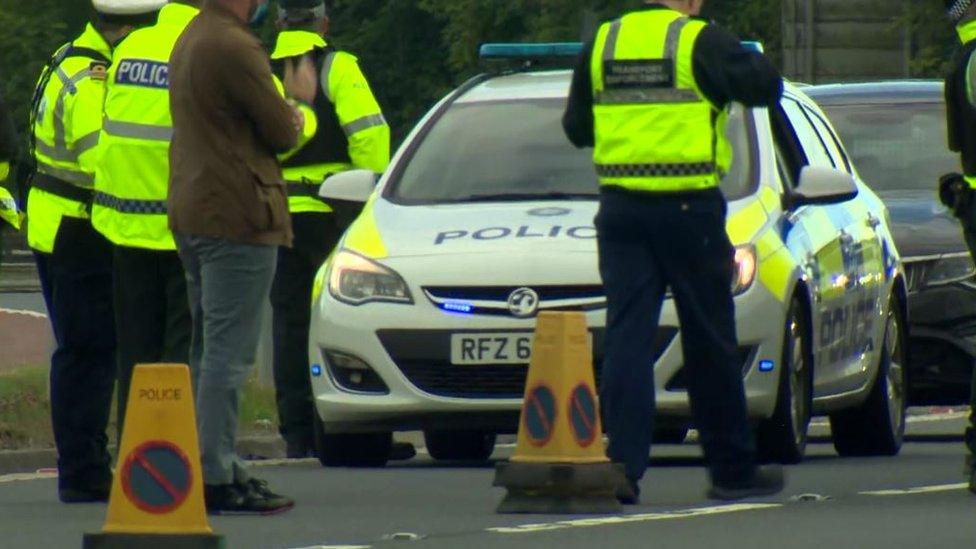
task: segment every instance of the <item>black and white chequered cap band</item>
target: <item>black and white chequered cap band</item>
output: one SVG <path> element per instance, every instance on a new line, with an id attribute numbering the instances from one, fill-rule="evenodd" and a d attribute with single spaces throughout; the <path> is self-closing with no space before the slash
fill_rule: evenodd
<path id="1" fill-rule="evenodd" d="M 947 15 L 953 23 L 959 22 L 965 15 L 976 0 L 957 0 L 947 11 Z"/>

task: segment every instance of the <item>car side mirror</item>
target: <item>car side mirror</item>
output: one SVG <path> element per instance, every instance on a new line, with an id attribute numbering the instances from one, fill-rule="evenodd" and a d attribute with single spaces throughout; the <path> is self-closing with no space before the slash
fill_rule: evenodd
<path id="1" fill-rule="evenodd" d="M 845 172 L 832 168 L 808 166 L 801 171 L 798 185 L 793 189 L 788 198 L 791 207 L 795 208 L 805 205 L 822 205 L 842 203 L 854 199 L 858 194 L 858 188 L 853 176 Z"/>
<path id="2" fill-rule="evenodd" d="M 329 202 L 336 201 L 358 203 L 366 203 L 374 191 L 377 181 L 377 174 L 369 170 L 350 170 L 329 177 L 320 185 L 319 196 Z"/>

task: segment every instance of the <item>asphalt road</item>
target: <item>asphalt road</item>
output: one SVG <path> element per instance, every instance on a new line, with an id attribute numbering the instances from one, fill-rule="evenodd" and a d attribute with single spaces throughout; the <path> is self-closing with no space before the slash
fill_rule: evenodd
<path id="1" fill-rule="evenodd" d="M 961 485 L 962 445 L 957 439 L 963 422 L 957 417 L 917 417 L 911 425 L 912 438 L 898 458 L 841 459 L 826 442 L 812 444 L 807 462 L 788 469 L 789 486 L 781 496 L 746 501 L 738 505 L 718 505 L 703 498 L 706 481 L 695 444 L 655 447 L 652 467 L 642 484 L 644 502 L 621 515 L 611 517 L 505 516 L 494 513 L 503 491 L 491 487 L 494 472 L 489 464 L 437 464 L 424 455 L 381 470 L 322 469 L 316 462 L 277 463 L 254 468 L 257 474 L 270 480 L 275 488 L 296 498 L 299 505 L 290 513 L 272 517 L 211 517 L 212 527 L 227 538 L 227 548 L 383 547 L 466 549 L 505 547 L 558 548 L 631 547 L 703 548 L 970 548 L 976 546 L 976 498 Z M 0 547 L 79 547 L 83 532 L 99 530 L 104 519 L 105 505 L 64 506 L 56 502 L 54 479 L 0 476 Z M 500 446 L 495 457 L 506 457 L 512 449 Z"/>

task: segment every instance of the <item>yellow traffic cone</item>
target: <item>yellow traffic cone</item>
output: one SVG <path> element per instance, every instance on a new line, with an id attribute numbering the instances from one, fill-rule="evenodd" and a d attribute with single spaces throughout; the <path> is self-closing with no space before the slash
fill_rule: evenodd
<path id="1" fill-rule="evenodd" d="M 208 549 L 224 547 L 222 537 L 215 535 L 208 524 L 203 495 L 203 486 L 193 398 L 189 369 L 186 365 L 138 365 L 134 371 L 129 394 L 123 434 L 109 504 L 106 522 L 102 533 L 84 535 L 84 549 L 116 549 L 138 547 L 142 549 Z"/>
<path id="2" fill-rule="evenodd" d="M 538 317 L 531 363 L 529 368 L 515 454 L 508 463 L 500 463 L 496 471 L 495 485 L 507 488 L 508 492 L 498 509 L 498 513 L 541 513 L 548 514 L 613 513 L 622 510 L 615 493 L 620 489 L 628 489 L 622 468 L 609 462 L 602 443 L 602 429 L 592 367 L 592 350 L 584 313 L 542 312 Z"/>

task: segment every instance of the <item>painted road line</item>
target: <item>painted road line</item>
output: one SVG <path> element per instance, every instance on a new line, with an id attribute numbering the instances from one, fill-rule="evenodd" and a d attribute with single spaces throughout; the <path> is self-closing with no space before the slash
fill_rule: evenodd
<path id="1" fill-rule="evenodd" d="M 904 489 L 893 489 L 859 492 L 859 495 L 886 496 L 908 495 L 934 493 L 962 490 L 968 487 L 968 483 L 959 483 L 957 484 L 951 484 L 927 486 Z"/>
<path id="2" fill-rule="evenodd" d="M 548 523 L 527 524 L 511 527 L 499 527 L 486 529 L 489 533 L 516 534 L 531 533 L 576 528 L 584 528 L 665 520 L 687 519 L 696 517 L 781 508 L 783 504 L 733 504 L 718 506 L 697 508 L 680 511 L 626 515 L 571 520 Z"/>
<path id="3" fill-rule="evenodd" d="M 0 313 L 32 317 L 33 318 L 46 319 L 49 317 L 45 314 L 41 313 L 35 311 L 0 308 Z"/>
<path id="4" fill-rule="evenodd" d="M 48 479 L 54 479 L 58 476 L 56 472 L 41 472 L 37 473 L 20 473 L 0 475 L 0 484 L 5 483 L 32 481 Z"/>
<path id="5" fill-rule="evenodd" d="M 297 548 L 293 549 L 370 549 L 373 547 L 369 545 L 318 545 L 312 546 Z"/>

